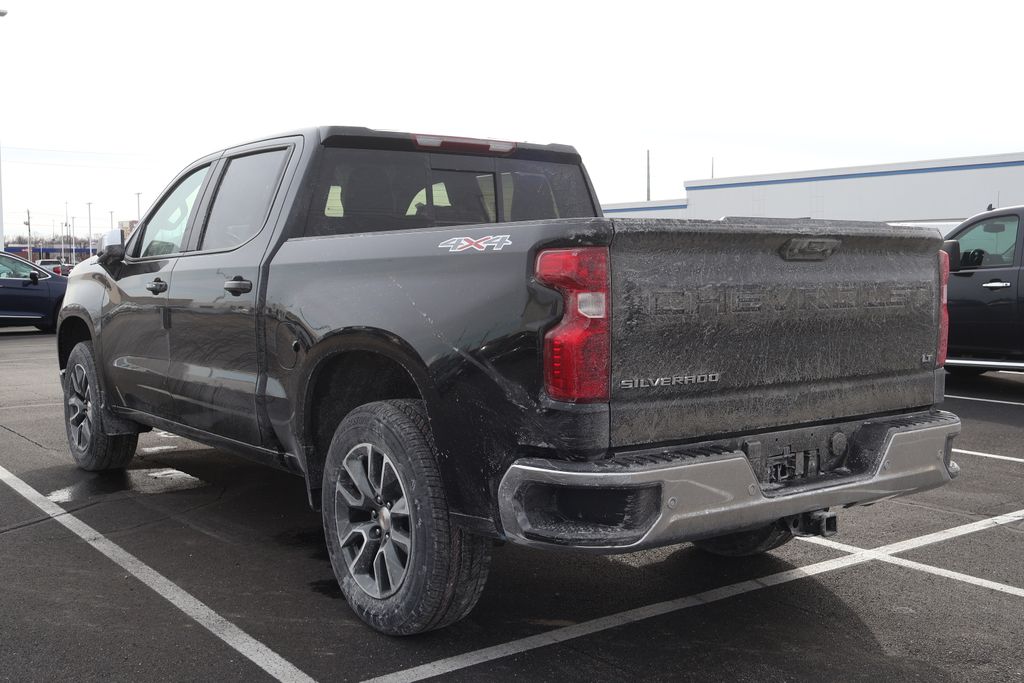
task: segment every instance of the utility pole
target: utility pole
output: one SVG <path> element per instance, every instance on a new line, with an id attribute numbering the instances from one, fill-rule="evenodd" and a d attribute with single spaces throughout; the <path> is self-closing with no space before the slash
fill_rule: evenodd
<path id="1" fill-rule="evenodd" d="M 711 160 L 711 177 L 713 180 L 715 176 L 714 173 L 714 157 L 712 157 Z"/>
<path id="2" fill-rule="evenodd" d="M 73 261 L 75 256 L 76 243 L 75 230 L 75 221 L 76 217 L 72 216 L 71 219 L 71 231 L 69 236 L 70 248 L 69 260 Z"/>
<path id="3" fill-rule="evenodd" d="M 91 208 L 92 202 L 87 202 L 88 218 L 88 238 L 87 249 L 90 256 L 92 255 L 92 235 L 91 212 Z"/>
<path id="4" fill-rule="evenodd" d="M 68 203 L 66 200 L 65 205 L 65 221 L 62 227 L 61 240 L 61 261 L 64 262 L 65 258 L 65 239 L 69 224 L 68 209 Z"/>
<path id="5" fill-rule="evenodd" d="M 112 209 L 110 212 L 109 210 L 110 216 L 110 230 L 114 230 L 114 212 Z"/>
<path id="6" fill-rule="evenodd" d="M 137 200 L 137 221 L 141 219 L 140 202 L 140 198 L 141 192 L 137 192 L 135 193 Z"/>
<path id="7" fill-rule="evenodd" d="M 27 219 L 24 223 L 28 229 L 27 259 L 27 260 L 32 261 L 32 245 L 31 222 L 31 217 L 30 210 L 26 209 Z"/>
<path id="8" fill-rule="evenodd" d="M 650 187 L 651 189 L 650 172 L 650 151 L 648 148 L 647 153 L 647 166 L 646 171 L 647 187 L 646 198 L 649 202 L 651 198 L 651 194 Z"/>

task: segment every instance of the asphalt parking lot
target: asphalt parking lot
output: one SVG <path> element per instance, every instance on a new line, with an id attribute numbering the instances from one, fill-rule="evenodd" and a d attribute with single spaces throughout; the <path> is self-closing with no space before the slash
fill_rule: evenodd
<path id="1" fill-rule="evenodd" d="M 616 557 L 545 553 L 509 546 L 495 548 L 490 581 L 476 611 L 465 621 L 441 632 L 399 640 L 374 633 L 353 615 L 341 597 L 323 545 L 319 515 L 307 508 L 301 480 L 165 433 L 145 433 L 130 471 L 101 475 L 78 471 L 67 454 L 53 336 L 12 328 L 0 334 L 0 535 L 0 680 L 365 680 L 410 681 L 438 675 L 438 680 L 792 680 L 803 679 L 953 681 L 1024 680 L 1024 375 L 995 373 L 968 380 L 949 377 L 946 407 L 963 418 L 963 432 L 955 444 L 963 475 L 943 489 L 840 513 L 840 534 L 828 540 L 796 540 L 762 557 L 738 561 L 707 556 L 688 545 Z"/>

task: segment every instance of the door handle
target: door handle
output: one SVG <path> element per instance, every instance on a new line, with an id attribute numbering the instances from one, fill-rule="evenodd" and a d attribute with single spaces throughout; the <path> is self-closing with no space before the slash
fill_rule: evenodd
<path id="1" fill-rule="evenodd" d="M 991 281 L 983 284 L 982 283 L 982 287 L 992 290 L 997 289 L 1001 289 L 1010 287 L 1012 283 L 1004 281 Z"/>
<path id="2" fill-rule="evenodd" d="M 168 285 L 159 278 L 156 278 L 145 285 L 146 289 L 155 295 L 167 291 Z"/>
<path id="3" fill-rule="evenodd" d="M 239 296 L 243 293 L 249 293 L 252 289 L 252 282 L 244 279 L 240 275 L 236 275 L 232 279 L 225 282 L 222 288 L 235 296 Z"/>

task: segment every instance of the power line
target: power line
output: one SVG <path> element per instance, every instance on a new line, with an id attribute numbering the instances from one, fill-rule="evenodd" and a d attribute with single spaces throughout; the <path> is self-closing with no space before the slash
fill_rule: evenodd
<path id="1" fill-rule="evenodd" d="M 91 155 L 120 156 L 142 156 L 140 157 L 153 156 L 148 154 L 124 152 L 100 152 L 80 150 L 71 150 L 59 149 L 41 148 L 21 147 L 5 145 L 1 148 L 5 151 L 12 151 L 38 152 L 55 153 L 82 154 Z"/>
<path id="2" fill-rule="evenodd" d="M 3 164 L 13 164 L 32 165 L 52 167 L 53 166 L 61 167 L 82 168 L 114 169 L 118 170 L 149 170 L 154 167 L 122 166 L 85 164 L 69 164 L 53 162 L 45 162 L 23 161 L 4 159 Z"/>

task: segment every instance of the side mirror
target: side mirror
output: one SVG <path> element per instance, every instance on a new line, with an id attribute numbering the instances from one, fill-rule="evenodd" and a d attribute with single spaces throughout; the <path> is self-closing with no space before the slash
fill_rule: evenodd
<path id="1" fill-rule="evenodd" d="M 961 268 L 961 254 L 959 241 L 954 240 L 945 240 L 940 249 L 948 254 L 949 260 L 949 268 L 950 272 L 958 272 Z"/>
<path id="2" fill-rule="evenodd" d="M 98 263 L 105 266 L 113 265 L 122 261 L 125 254 L 124 246 L 122 242 L 122 235 L 120 230 L 112 230 L 102 236 L 99 241 Z"/>
<path id="3" fill-rule="evenodd" d="M 35 270 L 29 272 L 29 279 L 33 285 L 37 285 L 39 281 L 39 275 Z"/>

